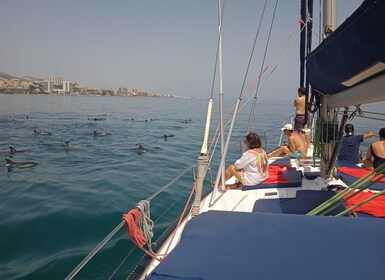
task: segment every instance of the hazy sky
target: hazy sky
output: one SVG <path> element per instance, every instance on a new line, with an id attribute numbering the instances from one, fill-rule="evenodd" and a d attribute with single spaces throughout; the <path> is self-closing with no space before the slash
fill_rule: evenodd
<path id="1" fill-rule="evenodd" d="M 0 17 L 0 70 L 17 77 L 28 76 L 43 78 L 50 76 L 61 76 L 63 79 L 104 88 L 119 87 L 135 88 L 145 91 L 206 98 L 210 96 L 216 51 L 218 26 L 217 0 L 111 0 L 107 1 L 95 0 L 1 0 Z M 226 0 L 223 24 L 223 81 L 225 98 L 235 98 L 239 95 L 264 4 L 263 0 Z M 300 29 L 296 22 L 299 17 L 299 0 L 279 0 L 265 65 L 269 64 L 277 52 L 281 54 L 286 53 L 284 58 L 279 57 L 271 64 L 278 67 L 266 82 L 265 77 L 261 80 L 263 85 L 258 96 L 267 99 L 294 99 L 299 82 L 299 40 L 294 41 Z M 275 2 L 274 0 L 269 0 L 249 76 L 246 83 L 246 88 L 255 80 L 260 70 Z M 338 0 L 340 23 L 361 4 L 363 0 Z M 314 0 L 315 6 L 314 27 L 318 33 L 318 12 L 319 0 Z M 293 44 L 291 48 L 287 50 L 289 44 Z M 219 92 L 216 86 L 215 95 Z M 265 73 L 270 73 L 271 67 Z"/>

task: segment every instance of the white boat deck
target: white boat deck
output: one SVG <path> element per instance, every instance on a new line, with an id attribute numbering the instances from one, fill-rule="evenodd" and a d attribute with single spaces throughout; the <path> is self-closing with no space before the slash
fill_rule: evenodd
<path id="1" fill-rule="evenodd" d="M 246 212 L 251 212 L 256 201 L 262 199 L 292 198 L 296 196 L 297 190 L 324 190 L 327 185 L 339 185 L 346 186 L 346 184 L 339 179 L 335 179 L 328 181 L 326 181 L 320 177 L 313 180 L 310 180 L 303 177 L 301 187 L 255 189 L 244 191 L 240 188 L 226 191 L 220 190 L 217 194 L 217 198 L 212 206 L 209 205 L 210 197 L 204 200 L 201 212 L 205 212 L 211 210 L 233 211 Z M 318 172 L 320 171 L 319 167 L 314 167 L 309 164 L 300 166 L 298 159 L 291 159 L 291 166 L 301 171 L 304 175 L 304 172 Z M 279 158 L 277 157 L 270 160 L 271 162 Z"/>
<path id="2" fill-rule="evenodd" d="M 298 190 L 324 190 L 329 185 L 335 184 L 338 185 L 347 186 L 340 180 L 335 179 L 331 181 L 326 181 L 320 177 L 313 180 L 309 180 L 304 177 L 302 177 L 302 187 L 274 188 L 254 189 L 245 191 L 240 188 L 231 190 L 219 190 L 216 195 L 216 198 L 212 206 L 210 204 L 211 194 L 206 197 L 202 200 L 201 213 L 213 210 L 222 211 L 247 212 L 252 212 L 254 205 L 257 200 L 264 199 L 289 198 L 295 197 Z M 300 166 L 298 159 L 291 159 L 290 164 L 295 168 L 303 172 L 319 172 L 319 167 L 313 167 L 309 165 Z M 181 235 L 186 224 L 191 218 L 190 216 L 186 219 L 185 219 L 177 231 L 169 249 L 170 252 L 178 243 Z M 147 268 L 145 275 L 147 275 L 160 263 L 154 259 L 151 264 Z M 164 254 L 166 247 L 164 246 L 158 250 L 158 254 Z M 271 158 L 270 161 L 271 162 L 280 158 Z M 170 244 L 167 240 L 164 244 Z"/>

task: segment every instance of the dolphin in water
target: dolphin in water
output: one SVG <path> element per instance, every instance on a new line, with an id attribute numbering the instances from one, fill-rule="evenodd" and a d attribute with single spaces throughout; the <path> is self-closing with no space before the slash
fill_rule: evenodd
<path id="1" fill-rule="evenodd" d="M 134 151 L 138 153 L 139 154 L 145 153 L 148 152 L 155 152 L 161 150 L 161 148 L 156 146 L 157 147 L 151 148 L 146 148 L 140 144 L 139 145 L 137 148 L 131 149 Z"/>
<path id="2" fill-rule="evenodd" d="M 93 132 L 94 136 L 101 136 L 110 135 L 110 133 L 105 131 L 99 131 L 99 132 L 94 130 Z"/>
<path id="3" fill-rule="evenodd" d="M 24 123 L 24 121 L 22 120 L 16 120 L 14 117 L 12 121 L 14 123 Z"/>
<path id="4" fill-rule="evenodd" d="M 189 120 L 185 120 L 181 123 L 191 123 L 192 122 L 191 118 Z"/>
<path id="5" fill-rule="evenodd" d="M 32 151 L 29 149 L 25 149 L 17 150 L 14 148 L 10 146 L 10 148 L 9 146 L 10 150 L 9 154 L 13 154 L 27 152 Z"/>
<path id="6" fill-rule="evenodd" d="M 104 121 L 107 119 L 105 118 L 88 118 L 88 120 L 99 121 Z"/>
<path id="7" fill-rule="evenodd" d="M 164 138 L 166 142 L 168 138 L 174 137 L 174 135 L 172 134 L 166 134 L 165 133 Z"/>
<path id="8" fill-rule="evenodd" d="M 140 155 L 140 154 L 148 152 L 148 149 L 145 148 L 140 144 L 138 147 L 133 149 L 136 153 Z"/>
<path id="9" fill-rule="evenodd" d="M 140 152 L 147 152 L 147 150 L 141 145 L 139 145 L 137 149 L 139 153 Z"/>
<path id="10" fill-rule="evenodd" d="M 51 132 L 42 130 L 34 130 L 34 134 L 37 135 L 51 135 Z"/>
<path id="11" fill-rule="evenodd" d="M 37 163 L 35 162 L 14 162 L 9 159 L 5 158 L 6 163 L 5 166 L 6 167 L 10 169 L 15 168 L 31 168 L 37 165 Z"/>
<path id="12" fill-rule="evenodd" d="M 67 148 L 71 148 L 72 146 L 70 143 L 70 141 L 64 141 L 64 146 Z"/>

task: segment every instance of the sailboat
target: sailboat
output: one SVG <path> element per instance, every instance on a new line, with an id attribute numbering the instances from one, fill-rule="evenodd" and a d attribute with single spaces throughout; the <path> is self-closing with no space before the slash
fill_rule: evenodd
<path id="1" fill-rule="evenodd" d="M 317 48 L 305 54 L 306 76 L 301 82 L 312 94 L 313 105 L 318 121 L 316 135 L 319 135 L 320 154 L 316 155 L 309 161 L 288 157 L 274 157 L 269 159 L 269 165 L 289 166 L 289 171 L 283 175 L 290 181 L 265 184 L 231 190 L 224 190 L 224 170 L 229 140 L 236 116 L 235 112 L 225 141 L 224 135 L 224 119 L 221 113 L 220 127 L 221 157 L 215 181 L 211 179 L 208 192 L 203 191 L 211 159 L 209 155 L 208 140 L 212 107 L 212 98 L 208 103 L 206 126 L 202 148 L 198 160 L 198 174 L 193 186 L 194 201 L 189 200 L 179 220 L 159 238 L 155 247 L 152 242 L 151 219 L 148 209 L 150 200 L 139 202 L 136 208 L 124 215 L 123 220 L 65 279 L 72 279 L 111 237 L 126 224 L 130 237 L 146 254 L 127 279 L 338 279 L 385 279 L 385 271 L 382 267 L 385 254 L 385 220 L 357 214 L 357 205 L 347 205 L 348 199 L 363 191 L 372 190 L 375 197 L 380 197 L 385 189 L 381 182 L 385 172 L 385 165 L 354 179 L 336 170 L 338 163 L 336 157 L 349 106 L 385 101 L 385 1 L 375 0 L 365 0 L 357 10 L 341 25 L 335 29 L 335 16 L 324 16 L 324 32 L 325 38 Z M 312 5 L 311 1 L 302 1 L 305 12 L 301 18 L 307 24 Z M 328 0 L 323 3 L 325 13 L 336 8 L 335 1 Z M 337 124 L 335 116 L 340 108 L 345 108 L 341 123 Z M 220 20 L 218 46 L 220 46 L 222 25 Z M 234 112 L 238 111 L 239 103 L 236 103 Z M 374 198 L 368 198 L 365 202 L 369 202 Z M 354 165 L 349 167 L 360 168 Z"/>

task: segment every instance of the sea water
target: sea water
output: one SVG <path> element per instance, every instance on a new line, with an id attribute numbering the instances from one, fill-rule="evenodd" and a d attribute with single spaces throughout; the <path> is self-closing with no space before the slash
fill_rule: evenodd
<path id="1" fill-rule="evenodd" d="M 158 226 L 156 236 L 181 214 L 196 175 L 194 166 L 200 153 L 207 110 L 207 100 L 124 97 L 19 95 L 0 95 L 0 153 L 14 162 L 36 162 L 36 167 L 21 169 L 7 169 L 4 161 L 0 170 L 0 279 L 64 279 L 89 252 L 121 222 L 123 214 L 134 208 L 137 202 L 149 197 L 187 170 L 180 179 L 155 200 L 151 201 L 151 217 Z M 121 229 L 83 269 L 75 279 L 125 279 L 135 263 L 132 258 L 142 255 L 126 237 L 125 229 Z M 281 133 L 280 128 L 294 110 L 292 101 L 267 101 L 257 105 L 252 131 L 260 133 L 267 151 L 277 146 Z M 226 165 L 232 163 L 239 157 L 249 113 L 246 107 L 238 116 L 230 145 Z M 381 121 L 369 128 L 366 121 L 357 120 L 356 130 L 364 132 L 370 128 L 377 134 Z M 213 123 L 210 134 L 210 141 L 217 127 L 218 117 L 218 104 L 214 103 Z M 212 160 L 213 167 L 206 180 L 215 179 L 218 160 Z M 174 217 L 162 214 L 168 209 L 175 206 Z M 10 146 L 26 152 L 12 154 L 8 153 Z M 50 131 L 50 135 L 34 135 L 34 130 Z M 137 150 L 141 144 L 147 151 Z M 224 133 L 227 137 L 228 125 Z"/>

